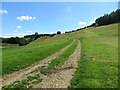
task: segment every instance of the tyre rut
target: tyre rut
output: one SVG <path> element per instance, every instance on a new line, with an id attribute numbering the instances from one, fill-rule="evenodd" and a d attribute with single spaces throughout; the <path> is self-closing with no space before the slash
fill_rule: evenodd
<path id="1" fill-rule="evenodd" d="M 33 88 L 67 88 L 70 84 L 70 82 L 74 73 L 76 70 L 76 68 L 78 64 L 77 62 L 80 58 L 80 41 L 78 41 L 78 45 L 77 45 L 76 49 L 72 55 L 70 55 L 70 56 L 66 62 L 65 63 L 65 64 L 58 68 L 54 70 L 53 69 L 53 74 L 50 76 L 49 77 L 45 76 L 41 77 L 43 78 L 43 81 L 42 82 L 38 84 L 33 86 Z"/>
<path id="2" fill-rule="evenodd" d="M 10 74 L 8 74 L 2 77 L 2 86 L 11 84 L 12 83 L 15 81 L 24 79 L 25 77 L 26 79 L 25 74 L 27 74 L 31 72 L 31 71 L 40 66 L 44 66 L 45 64 L 46 63 L 47 63 L 58 56 L 60 54 L 66 50 L 68 48 L 75 42 L 73 41 L 72 43 L 62 49 L 55 53 L 42 60 L 41 60 L 38 62 L 32 65 L 27 67 L 27 68 L 19 70 L 20 71 L 16 71 Z"/>

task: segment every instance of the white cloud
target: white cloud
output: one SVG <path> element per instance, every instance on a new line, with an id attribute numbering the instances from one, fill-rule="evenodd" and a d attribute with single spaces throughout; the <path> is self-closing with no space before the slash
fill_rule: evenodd
<path id="1" fill-rule="evenodd" d="M 29 32 L 33 32 L 31 31 L 26 31 Z"/>
<path id="2" fill-rule="evenodd" d="M 22 28 L 22 26 L 16 26 L 16 28 Z"/>
<path id="3" fill-rule="evenodd" d="M 82 25 L 86 25 L 87 23 L 80 21 L 79 24 Z"/>
<path id="4" fill-rule="evenodd" d="M 78 27 L 76 28 L 70 29 L 72 30 L 76 30 L 80 28 Z"/>
<path id="5" fill-rule="evenodd" d="M 7 14 L 9 12 L 6 10 L 0 10 L 0 14 Z"/>
<path id="6" fill-rule="evenodd" d="M 81 21 L 80 20 L 79 25 L 83 25 L 79 28 L 83 28 L 84 27 L 92 24 L 96 22 L 94 21 L 98 18 L 96 16 L 95 18 L 87 23 Z"/>
<path id="7" fill-rule="evenodd" d="M 86 26 L 82 26 L 79 28 L 84 28 Z"/>
<path id="8" fill-rule="evenodd" d="M 7 38 L 8 37 L 14 37 L 19 36 L 17 37 L 22 37 L 28 34 L 24 33 L 7 33 L 9 34 L 3 34 L 0 36 L 5 37 Z"/>
<path id="9" fill-rule="evenodd" d="M 32 20 L 36 19 L 36 17 L 28 16 L 20 16 L 16 18 L 21 21 L 26 20 Z"/>
<path id="10" fill-rule="evenodd" d="M 88 23 L 90 23 L 91 24 L 96 22 L 94 21 L 98 18 L 96 17 Z"/>
<path id="11" fill-rule="evenodd" d="M 57 32 L 40 32 L 43 34 L 55 34 Z M 58 31 L 60 31 L 59 29 Z"/>
<path id="12" fill-rule="evenodd" d="M 16 29 L 14 32 L 18 32 Z"/>
<path id="13" fill-rule="evenodd" d="M 67 7 L 67 11 L 70 12 L 71 12 L 72 8 L 73 7 Z"/>
<path id="14" fill-rule="evenodd" d="M 24 33 L 8 33 L 10 34 L 6 34 L 4 35 L 11 36 L 16 36 L 23 35 L 27 35 Z"/>

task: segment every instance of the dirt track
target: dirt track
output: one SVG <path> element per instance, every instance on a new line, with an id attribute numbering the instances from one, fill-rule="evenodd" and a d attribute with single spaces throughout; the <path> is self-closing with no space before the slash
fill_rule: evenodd
<path id="1" fill-rule="evenodd" d="M 65 64 L 61 67 L 57 68 L 51 76 L 47 77 L 48 76 L 43 76 L 43 81 L 42 82 L 38 84 L 33 86 L 33 88 L 67 88 L 70 84 L 70 82 L 74 73 L 76 70 L 77 65 L 78 63 L 77 62 L 80 58 L 80 41 L 78 41 L 78 46 L 77 46 L 75 51 L 69 58 Z"/>
<path id="2" fill-rule="evenodd" d="M 55 58 L 65 50 L 72 45 L 74 41 L 66 47 L 55 53 L 50 56 L 49 56 L 46 58 L 42 60 L 41 60 L 38 62 L 26 68 L 19 71 L 14 72 L 10 74 L 8 74 L 4 76 L 3 75 L 2 82 L 2 86 L 11 84 L 12 83 L 17 80 L 21 80 L 25 78 L 24 74 L 27 74 L 36 68 L 40 66 L 46 65 L 44 64 Z"/>

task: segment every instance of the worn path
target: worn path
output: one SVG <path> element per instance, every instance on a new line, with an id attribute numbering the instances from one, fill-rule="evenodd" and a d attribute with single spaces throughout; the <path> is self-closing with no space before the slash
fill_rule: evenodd
<path id="1" fill-rule="evenodd" d="M 78 44 L 74 53 L 71 55 L 63 66 L 56 69 L 52 75 L 48 77 L 46 76 L 42 77 L 43 79 L 43 81 L 42 82 L 38 84 L 33 86 L 33 88 L 67 88 L 70 84 L 70 82 L 74 73 L 76 70 L 76 68 L 78 64 L 77 62 L 80 58 L 80 41 L 78 41 Z"/>
<path id="2" fill-rule="evenodd" d="M 21 80 L 25 78 L 25 74 L 27 74 L 36 68 L 40 66 L 43 66 L 50 61 L 55 58 L 60 54 L 63 52 L 75 42 L 73 40 L 73 42 L 64 48 L 59 51 L 55 53 L 50 56 L 49 56 L 46 58 L 42 60 L 41 60 L 38 62 L 26 68 L 19 71 L 14 72 L 10 74 L 8 74 L 4 76 L 3 75 L 2 82 L 2 86 L 11 84 L 12 83 L 17 80 Z"/>

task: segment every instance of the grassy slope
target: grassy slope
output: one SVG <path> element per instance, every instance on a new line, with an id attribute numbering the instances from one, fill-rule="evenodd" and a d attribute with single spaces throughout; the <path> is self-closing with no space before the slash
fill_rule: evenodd
<path id="1" fill-rule="evenodd" d="M 69 38 L 70 40 L 70 37 L 77 39 L 80 39 L 82 42 L 82 54 L 81 59 L 79 62 L 78 69 L 76 72 L 74 77 L 71 82 L 71 86 L 69 87 L 78 88 L 113 88 L 117 87 L 117 79 L 118 81 L 117 75 L 118 65 L 117 67 L 118 59 L 118 40 L 117 35 L 118 37 L 118 31 L 117 24 L 112 24 L 114 25 L 110 25 L 98 27 L 94 27 L 71 33 L 64 35 L 57 35 L 51 38 L 47 37 L 45 37 L 38 39 L 30 44 L 26 46 L 21 47 L 5 48 L 3 50 L 3 75 L 7 73 L 10 73 L 16 70 L 27 67 L 27 66 L 32 64 L 45 57 L 59 50 L 59 49 L 64 47 L 70 43 Z M 68 42 L 65 41 L 67 40 Z"/>
<path id="2" fill-rule="evenodd" d="M 78 68 L 76 72 L 74 77 L 71 82 L 71 88 L 117 88 L 118 86 L 118 75 L 117 77 L 118 71 L 118 24 L 114 24 L 110 25 L 97 27 L 94 27 L 82 30 L 77 32 L 72 33 L 68 34 L 77 39 L 80 39 L 82 42 L 82 53 L 81 60 L 77 63 L 79 63 Z"/>
<path id="3" fill-rule="evenodd" d="M 3 70 L 2 74 L 4 75 L 10 73 L 14 71 L 21 70 L 19 69 L 25 68 L 30 65 L 38 61 L 43 59 L 48 56 L 58 51 L 62 48 L 66 46 L 72 42 L 72 40 L 67 38 L 65 35 L 57 35 L 54 37 L 48 37 L 40 38 L 33 42 L 25 46 L 17 47 L 12 47 L 4 48 L 3 51 L 3 55 L 2 53 L 3 59 L 3 63 L 2 63 L 3 65 L 2 70 Z"/>
<path id="4" fill-rule="evenodd" d="M 48 66 L 45 66 L 39 67 L 31 72 L 29 73 L 40 72 L 45 75 L 49 75 L 48 76 L 52 74 L 52 71 L 50 71 L 57 67 L 59 67 L 65 63 L 65 62 L 69 57 L 75 50 L 77 45 L 77 41 L 76 41 L 69 47 L 61 54 L 50 62 L 49 61 Z M 28 78 L 19 81 L 15 81 L 15 82 L 9 85 L 3 86 L 3 88 L 25 88 L 23 89 L 30 87 L 30 88 L 35 84 L 41 83 L 40 82 L 44 79 L 40 78 L 40 75 L 39 74 L 33 75 L 32 76 L 28 74 L 29 76 L 26 77 Z"/>
<path id="5" fill-rule="evenodd" d="M 2 48 L 0 48 L 0 71 L 1 73 L 2 71 Z M 1 77 L 2 76 L 0 72 L 0 76 Z M 0 44 L 1 46 L 1 42 Z"/>
<path id="6" fill-rule="evenodd" d="M 71 46 L 68 48 L 61 54 L 56 58 L 54 59 L 48 64 L 50 66 L 47 68 L 53 68 L 57 67 L 62 66 L 69 57 L 75 50 L 77 45 L 77 41 L 75 41 L 72 46 Z"/>

